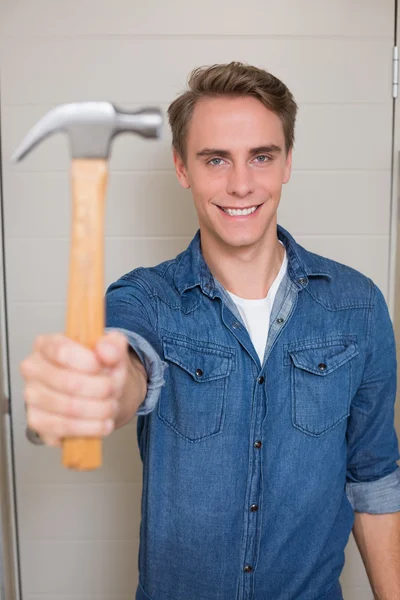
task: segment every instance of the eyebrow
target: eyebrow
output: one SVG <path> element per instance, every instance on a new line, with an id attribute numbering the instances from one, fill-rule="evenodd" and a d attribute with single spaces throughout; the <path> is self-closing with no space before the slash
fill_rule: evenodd
<path id="1" fill-rule="evenodd" d="M 214 148 L 205 148 L 195 154 L 199 158 L 204 157 L 217 156 L 225 158 L 231 158 L 232 156 L 231 152 L 227 150 Z M 250 149 L 249 154 L 252 156 L 259 154 L 278 154 L 282 152 L 282 149 L 279 145 L 271 144 Z"/>

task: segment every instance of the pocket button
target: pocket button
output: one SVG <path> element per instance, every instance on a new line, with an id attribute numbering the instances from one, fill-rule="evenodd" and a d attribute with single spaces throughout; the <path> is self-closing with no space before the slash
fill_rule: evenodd
<path id="1" fill-rule="evenodd" d="M 203 371 L 202 370 L 198 368 L 195 372 L 196 376 L 201 377 L 203 375 Z"/>
<path id="2" fill-rule="evenodd" d="M 325 371 L 327 367 L 327 365 L 323 363 L 320 363 L 318 366 L 319 370 L 321 371 Z"/>

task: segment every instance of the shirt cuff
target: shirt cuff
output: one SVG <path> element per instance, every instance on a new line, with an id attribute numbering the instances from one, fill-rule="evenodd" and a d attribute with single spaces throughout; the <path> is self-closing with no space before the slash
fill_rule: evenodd
<path id="1" fill-rule="evenodd" d="M 398 467 L 395 471 L 388 475 L 372 482 L 350 482 L 346 484 L 346 491 L 348 499 L 354 511 L 375 514 L 379 514 L 392 513 L 400 511 L 400 468 Z"/>
<path id="2" fill-rule="evenodd" d="M 128 340 L 128 342 L 139 358 L 145 368 L 148 377 L 147 392 L 145 399 L 139 407 L 136 413 L 137 416 L 146 415 L 152 412 L 156 406 L 161 392 L 161 389 L 165 382 L 164 377 L 164 371 L 167 364 L 162 360 L 154 349 L 147 340 L 138 334 L 122 328 L 114 328 L 110 327 L 105 330 L 106 332 L 113 331 L 118 331 L 124 334 Z"/>

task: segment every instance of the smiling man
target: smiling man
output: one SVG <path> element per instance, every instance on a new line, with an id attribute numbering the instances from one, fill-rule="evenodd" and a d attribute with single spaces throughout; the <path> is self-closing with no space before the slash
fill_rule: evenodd
<path id="1" fill-rule="evenodd" d="M 49 445 L 57 445 L 65 435 L 105 435 L 138 415 L 138 439 L 143 465 L 143 491 L 137 600 L 342 600 L 339 578 L 344 564 L 344 551 L 352 528 L 377 599 L 400 600 L 400 488 L 398 443 L 394 427 L 394 406 L 396 391 L 396 358 L 393 328 L 382 293 L 370 279 L 356 270 L 305 250 L 276 220 L 282 187 L 290 178 L 297 106 L 284 83 L 263 70 L 237 63 L 196 69 L 189 80 L 189 89 L 172 103 L 169 109 L 176 173 L 182 186 L 191 190 L 200 226 L 188 249 L 175 258 L 152 268 L 135 269 L 113 284 L 107 292 L 107 333 L 92 353 L 62 336 L 41 336 L 22 366 L 29 424 Z"/>
<path id="2" fill-rule="evenodd" d="M 277 212 L 283 184 L 290 178 L 294 123 L 296 104 L 288 97 L 287 110 L 292 112 L 293 119 L 286 136 L 280 117 L 254 96 L 214 95 L 200 98 L 193 109 L 186 137 L 182 140 L 174 139 L 174 160 L 179 181 L 185 187 L 191 189 L 200 225 L 202 254 L 214 277 L 228 290 L 249 299 L 264 299 L 280 268 L 285 252 L 277 237 Z M 171 126 L 180 132 L 186 127 L 180 122 L 183 118 L 182 104 L 184 100 L 180 99 L 170 109 Z"/>

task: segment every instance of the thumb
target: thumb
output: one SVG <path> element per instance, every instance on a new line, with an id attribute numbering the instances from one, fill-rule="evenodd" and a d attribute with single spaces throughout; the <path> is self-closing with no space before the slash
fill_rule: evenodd
<path id="1" fill-rule="evenodd" d="M 95 353 L 104 366 L 112 367 L 116 365 L 126 356 L 127 348 L 127 339 L 121 332 L 108 332 L 100 339 L 95 348 Z"/>

